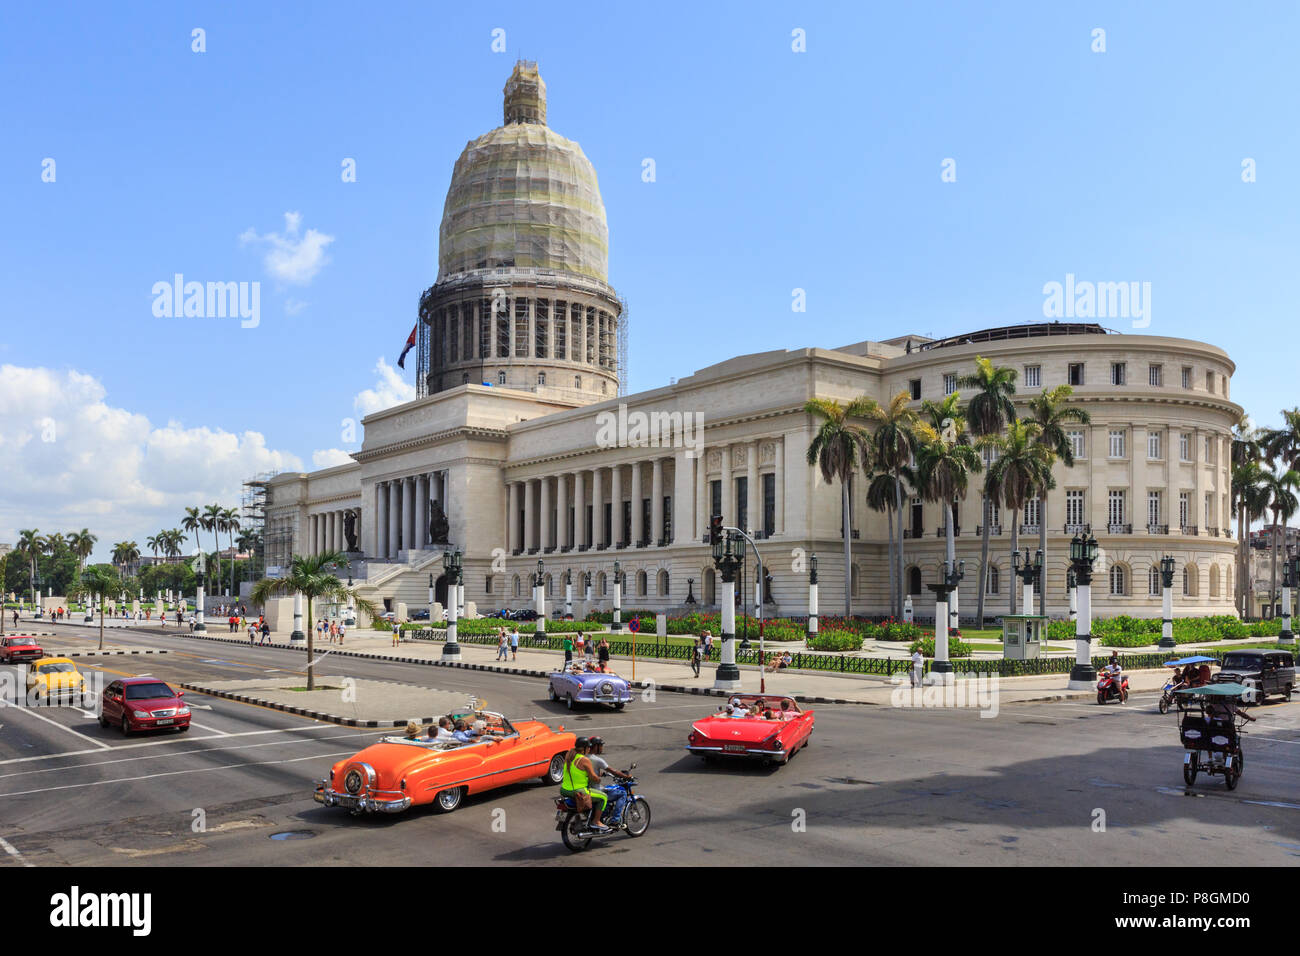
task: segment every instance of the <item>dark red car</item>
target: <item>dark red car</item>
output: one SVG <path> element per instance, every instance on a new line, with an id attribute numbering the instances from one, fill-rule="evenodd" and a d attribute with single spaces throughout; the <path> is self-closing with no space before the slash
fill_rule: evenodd
<path id="1" fill-rule="evenodd" d="M 167 683 L 151 677 L 135 677 L 115 680 L 106 687 L 102 696 L 99 720 L 101 726 L 106 728 L 113 724 L 118 725 L 124 735 L 137 731 L 160 729 L 175 729 L 183 733 L 189 729 L 191 717 L 190 708 L 183 702 L 183 691 L 174 691 Z"/>
<path id="2" fill-rule="evenodd" d="M 45 656 L 44 652 L 36 638 L 28 636 L 13 636 L 0 639 L 0 663 L 13 664 L 32 661 Z"/>

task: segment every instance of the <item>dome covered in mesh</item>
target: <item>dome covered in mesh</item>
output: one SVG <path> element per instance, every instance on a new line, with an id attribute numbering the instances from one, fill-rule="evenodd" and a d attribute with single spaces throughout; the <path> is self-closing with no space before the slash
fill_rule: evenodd
<path id="1" fill-rule="evenodd" d="M 456 162 L 446 199 L 440 228 L 439 281 L 470 270 L 509 267 L 567 272 L 607 282 L 608 238 L 606 216 L 594 169 L 578 144 L 555 133 L 545 125 L 545 87 L 533 63 L 518 63 L 505 89 L 505 124 L 469 143 Z"/>

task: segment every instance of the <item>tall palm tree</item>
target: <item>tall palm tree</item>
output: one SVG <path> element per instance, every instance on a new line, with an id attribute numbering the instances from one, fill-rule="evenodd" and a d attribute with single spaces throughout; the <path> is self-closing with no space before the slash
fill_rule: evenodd
<path id="1" fill-rule="evenodd" d="M 1000 435 L 1004 427 L 1018 418 L 1010 396 L 1015 395 L 1017 371 L 1009 367 L 995 367 L 991 360 L 977 355 L 975 373 L 958 378 L 957 387 L 975 390 L 965 412 L 972 437 L 977 440 Z M 989 496 L 985 490 L 982 494 L 982 533 L 981 538 L 980 585 L 977 591 L 977 628 L 983 628 L 990 525 Z"/>
<path id="2" fill-rule="evenodd" d="M 113 565 L 120 565 L 124 571 L 128 565 L 139 561 L 141 553 L 135 541 L 124 541 L 114 545 L 112 556 Z"/>
<path id="3" fill-rule="evenodd" d="M 83 528 L 80 532 L 68 533 L 66 537 L 69 548 L 78 558 L 78 564 L 79 570 L 84 569 L 86 561 L 92 552 L 98 540 L 97 536 L 92 534 L 88 528 Z"/>
<path id="4" fill-rule="evenodd" d="M 280 578 L 262 578 L 253 586 L 250 597 L 254 603 L 264 606 L 271 598 L 300 593 L 306 598 L 307 686 L 308 691 L 315 689 L 313 641 L 313 601 L 325 596 L 339 601 L 350 600 L 352 605 L 372 617 L 378 615 L 374 603 L 357 596 L 355 589 L 349 588 L 335 575 L 327 570 L 330 565 L 347 566 L 347 557 L 339 552 L 328 552 L 312 556 L 295 556 L 290 565 L 288 574 Z"/>
<path id="5" fill-rule="evenodd" d="M 889 579 L 891 616 L 898 617 L 898 612 L 894 604 L 897 592 L 895 583 L 896 567 L 896 555 L 895 526 L 891 516 L 897 499 L 896 490 L 897 481 L 892 473 L 886 472 L 877 473 L 865 472 L 867 483 L 866 503 L 870 509 L 887 515 Z"/>
<path id="6" fill-rule="evenodd" d="M 851 618 L 851 541 L 849 481 L 859 467 L 869 468 L 870 454 L 869 437 L 865 429 L 851 420 L 863 418 L 874 401 L 861 396 L 845 405 L 829 399 L 812 399 L 805 404 L 803 411 L 822 422 L 807 450 L 806 461 L 810 467 L 817 466 L 826 484 L 840 481 L 842 494 L 842 532 L 844 556 L 844 617 Z"/>
<path id="7" fill-rule="evenodd" d="M 238 598 L 238 590 L 235 583 L 235 573 L 236 563 L 234 555 L 234 532 L 240 530 L 240 514 L 238 509 L 234 508 L 223 509 L 221 522 L 224 530 L 227 532 L 231 550 L 231 592 L 232 598 Z"/>
<path id="8" fill-rule="evenodd" d="M 187 532 L 192 532 L 194 535 L 197 549 L 201 552 L 201 544 L 199 538 L 199 531 L 204 527 L 203 520 L 203 515 L 198 507 L 186 507 L 186 514 L 182 521 L 182 528 Z"/>
<path id="9" fill-rule="evenodd" d="M 1044 389 L 1040 395 L 1029 400 L 1027 418 L 1038 426 L 1040 431 L 1036 441 L 1050 450 L 1054 458 L 1070 469 L 1074 466 L 1075 460 L 1067 428 L 1068 424 L 1091 424 L 1090 414 L 1085 410 L 1067 403 L 1074 389 L 1066 383 L 1051 389 Z M 1044 490 L 1039 499 L 1039 550 L 1044 554 L 1044 568 L 1039 585 L 1041 593 L 1039 597 L 1042 613 L 1046 613 L 1047 554 L 1046 541 L 1047 517 L 1047 496 Z"/>
<path id="10" fill-rule="evenodd" d="M 1284 472 L 1300 472 L 1300 408 L 1292 408 L 1281 411 L 1282 423 L 1278 428 L 1265 429 L 1258 437 L 1261 449 L 1271 466 L 1280 463 Z M 1286 531 L 1285 520 L 1290 514 L 1283 514 L 1282 540 L 1280 545 L 1285 555 L 1286 541 Z M 1272 589 L 1276 595 L 1276 550 L 1275 548 Z"/>
<path id="11" fill-rule="evenodd" d="M 1238 548 L 1236 592 L 1234 596 L 1244 617 L 1249 617 L 1253 608 L 1251 593 L 1253 589 L 1250 574 L 1248 529 L 1254 520 L 1263 514 L 1268 504 L 1268 491 L 1263 482 L 1263 468 L 1258 460 L 1244 459 L 1232 467 L 1230 489 L 1232 508 L 1237 517 Z"/>
<path id="12" fill-rule="evenodd" d="M 1049 447 L 1039 441 L 1041 430 L 1036 423 L 1025 420 L 1017 420 L 1009 423 L 999 443 L 998 456 L 990 465 L 986 478 L 986 487 L 990 497 L 1000 501 L 1011 513 L 1011 528 L 1010 545 L 1012 555 L 1018 550 L 1018 515 L 1028 500 L 1043 495 L 1056 484 L 1051 471 L 1055 456 Z M 1016 586 L 1013 579 L 1009 592 L 1009 614 L 1016 614 Z"/>
<path id="13" fill-rule="evenodd" d="M 158 557 L 158 553 L 165 545 L 165 532 L 160 532 L 157 534 L 146 538 L 146 545 L 153 553 L 156 562 Z"/>
<path id="14" fill-rule="evenodd" d="M 179 558 L 182 552 L 182 548 L 186 535 L 182 529 L 171 529 L 164 532 L 165 540 L 164 548 L 168 558 L 174 560 Z"/>
<path id="15" fill-rule="evenodd" d="M 214 535 L 214 544 L 215 572 L 212 577 L 213 583 L 219 583 L 221 579 L 221 570 L 219 554 L 219 537 L 224 511 L 218 502 L 204 506 L 201 522 L 204 530 L 212 531 Z M 213 595 L 220 592 L 217 590 L 212 590 Z"/>
<path id="16" fill-rule="evenodd" d="M 953 501 L 964 500 L 968 492 L 970 475 L 982 471 L 982 463 L 978 452 L 965 438 L 963 421 L 959 419 L 953 423 L 955 431 L 948 434 L 955 440 L 948 441 L 941 435 L 940 440 L 924 443 L 918 453 L 917 477 L 919 490 L 925 500 L 937 502 L 942 507 L 946 544 L 946 558 L 951 567 L 955 561 L 955 538 L 953 524 Z"/>
<path id="17" fill-rule="evenodd" d="M 904 481 L 916 488 L 913 460 L 916 452 L 923 443 L 938 440 L 938 433 L 921 419 L 917 412 L 910 407 L 910 392 L 902 390 L 892 397 L 888 404 L 883 406 L 873 401 L 867 406 L 865 418 L 874 426 L 872 437 L 872 455 L 878 467 L 892 474 L 894 478 L 895 508 L 898 531 L 898 546 L 896 558 L 896 601 L 898 609 L 903 609 L 905 587 L 904 576 L 905 564 L 903 524 Z"/>
<path id="18" fill-rule="evenodd" d="M 88 593 L 98 595 L 99 617 L 99 650 L 103 651 L 104 635 L 104 608 L 106 596 L 114 591 L 120 584 L 119 579 L 101 566 L 91 566 L 81 576 L 81 588 Z"/>
<path id="19" fill-rule="evenodd" d="M 1280 473 L 1264 470 L 1262 483 L 1267 492 L 1268 508 L 1273 513 L 1272 558 L 1270 593 L 1270 607 L 1277 600 L 1278 590 L 1277 582 L 1278 556 L 1279 550 L 1285 548 L 1287 521 L 1296 511 L 1300 504 L 1295 493 L 1300 484 L 1300 471 L 1289 469 Z M 1281 534 L 1277 532 L 1281 520 Z"/>

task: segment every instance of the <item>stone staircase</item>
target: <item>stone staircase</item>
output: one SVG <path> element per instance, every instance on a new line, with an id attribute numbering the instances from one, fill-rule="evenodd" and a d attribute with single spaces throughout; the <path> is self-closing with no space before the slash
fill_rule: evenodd
<path id="1" fill-rule="evenodd" d="M 394 608 L 400 602 L 407 604 L 409 608 L 422 608 L 428 605 L 428 575 L 433 574 L 435 579 L 442 574 L 443 549 L 433 550 L 413 550 L 399 552 L 397 561 L 370 560 L 366 562 L 367 579 L 354 582 L 358 595 L 372 602 L 379 608 L 383 608 L 385 599 L 390 599 Z"/>

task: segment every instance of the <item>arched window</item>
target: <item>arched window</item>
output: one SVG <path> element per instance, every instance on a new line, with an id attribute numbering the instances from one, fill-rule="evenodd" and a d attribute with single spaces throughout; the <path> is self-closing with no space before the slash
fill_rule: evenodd
<path id="1" fill-rule="evenodd" d="M 513 579 L 513 596 L 517 598 L 521 595 L 521 585 L 520 576 L 516 574 Z"/>
<path id="2" fill-rule="evenodd" d="M 661 570 L 658 574 L 657 590 L 660 597 L 665 597 L 669 596 L 670 590 L 670 578 L 667 570 Z"/>
<path id="3" fill-rule="evenodd" d="M 986 594 L 991 595 L 997 595 L 1000 591 L 1000 576 L 998 567 L 991 564 L 986 567 L 985 583 L 986 581 Z"/>
<path id="4" fill-rule="evenodd" d="M 647 596 L 648 592 L 648 586 L 646 571 L 642 570 L 637 572 L 636 577 L 636 592 L 639 597 Z"/>
<path id="5" fill-rule="evenodd" d="M 1183 574 L 1182 591 L 1184 596 L 1190 597 L 1194 597 L 1198 595 L 1198 580 L 1199 572 L 1195 565 L 1188 564 L 1183 567 Z"/>
<path id="6" fill-rule="evenodd" d="M 1217 564 L 1212 564 L 1209 570 L 1209 597 L 1214 598 L 1219 597 L 1220 575 L 1220 571 Z"/>
<path id="7" fill-rule="evenodd" d="M 908 573 L 908 593 L 912 595 L 921 595 L 923 592 L 922 579 L 922 573 L 919 567 L 912 567 Z"/>
<path id="8" fill-rule="evenodd" d="M 501 370 L 498 374 L 498 385 L 506 385 L 506 372 Z"/>
<path id="9" fill-rule="evenodd" d="M 598 591 L 601 596 L 606 596 L 607 592 L 607 576 L 605 572 L 600 572 L 597 579 Z"/>
<path id="10" fill-rule="evenodd" d="M 712 605 L 716 603 L 716 576 L 715 572 L 712 568 L 708 568 L 703 571 L 702 578 L 703 602 L 707 605 Z"/>
<path id="11" fill-rule="evenodd" d="M 1149 572 L 1148 590 L 1150 595 L 1158 596 L 1162 594 L 1162 582 L 1160 569 L 1158 565 L 1152 565 Z"/>
<path id="12" fill-rule="evenodd" d="M 552 575 L 548 572 L 544 577 L 544 594 L 549 597 L 553 595 L 553 584 Z"/>
<path id="13" fill-rule="evenodd" d="M 1109 573 L 1110 593 L 1113 596 L 1122 596 L 1126 594 L 1126 581 L 1125 568 L 1121 565 L 1113 565 L 1110 569 Z"/>

